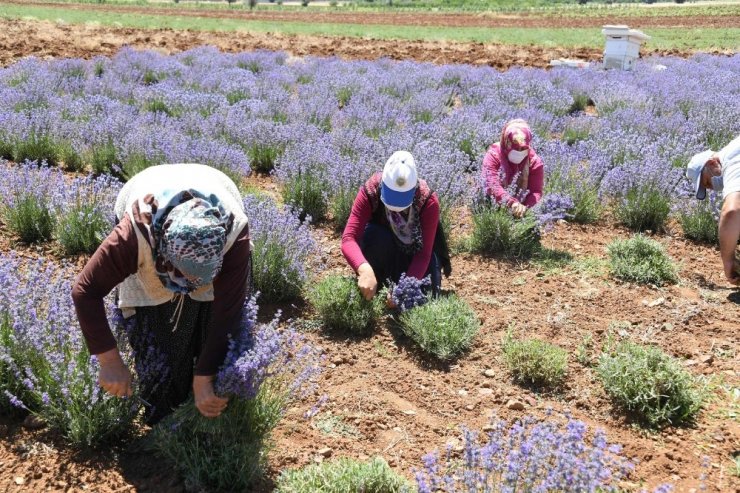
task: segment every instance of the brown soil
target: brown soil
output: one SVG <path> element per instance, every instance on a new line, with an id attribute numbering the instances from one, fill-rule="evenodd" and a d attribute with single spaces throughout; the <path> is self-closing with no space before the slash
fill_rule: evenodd
<path id="1" fill-rule="evenodd" d="M 169 8 L 150 6 L 102 5 L 37 2 L 33 4 L 83 10 L 100 10 L 108 12 L 146 14 L 151 15 L 176 15 L 182 17 L 197 17 L 268 21 L 288 21 L 293 22 L 425 26 L 466 27 L 480 27 L 571 28 L 600 27 L 605 24 L 626 24 L 637 28 L 660 27 L 725 27 L 733 25 L 740 25 L 740 15 L 731 14 L 706 16 L 632 16 L 624 17 L 602 16 L 582 16 L 527 14 L 467 13 L 393 12 L 367 12 L 317 11 L 313 9 L 302 11 L 270 11 L 264 10 L 250 11 L 244 10 Z M 14 0 L 6 0 L 2 3 L 11 3 L 28 4 L 28 1 Z"/>
<path id="2" fill-rule="evenodd" d="M 27 56 L 46 58 L 71 57 L 89 58 L 100 55 L 113 56 L 123 45 L 143 49 L 156 49 L 166 53 L 178 52 L 202 45 L 213 45 L 226 52 L 250 51 L 260 49 L 285 51 L 295 56 L 338 56 L 345 59 L 376 59 L 385 57 L 399 60 L 408 59 L 441 64 L 464 63 L 476 65 L 487 65 L 503 70 L 516 66 L 547 67 L 551 59 L 572 58 L 595 61 L 601 59 L 603 50 L 594 48 L 573 48 L 505 45 L 440 41 L 414 41 L 359 39 L 350 37 L 294 36 L 278 34 L 255 34 L 240 32 L 217 32 L 179 31 L 167 29 L 150 30 L 127 28 L 115 28 L 86 25 L 69 25 L 46 22 L 0 19 L 0 64 L 7 65 Z M 644 52 L 645 56 L 653 54 L 681 56 L 690 56 L 695 52 L 684 50 L 656 50 Z"/>
<path id="3" fill-rule="evenodd" d="M 303 466 L 318 460 L 317 450 L 330 446 L 332 457 L 365 458 L 381 454 L 400 472 L 408 473 L 426 452 L 459 442 L 461 424 L 480 430 L 493 415 L 510 420 L 528 413 L 543 417 L 547 408 L 568 412 L 592 426 L 606 429 L 610 441 L 624 444 L 626 455 L 640 460 L 634 475 L 623 487 L 628 491 L 665 482 L 675 483 L 679 492 L 689 492 L 700 486 L 700 476 L 707 473 L 707 491 L 725 492 L 738 491 L 740 479 L 733 475 L 732 454 L 740 450 L 739 405 L 729 392 L 739 387 L 737 321 L 740 316 L 740 293 L 724 284 L 717 249 L 691 243 L 668 233 L 658 238 L 681 265 L 680 284 L 657 289 L 617 282 L 600 273 L 579 272 L 575 267 L 547 270 L 530 263 L 517 263 L 469 254 L 456 255 L 453 260 L 454 273 L 442 286 L 457 293 L 473 306 L 483 325 L 472 351 L 451 365 L 432 364 L 386 319 L 370 337 L 358 339 L 310 331 L 309 338 L 324 349 L 327 359 L 319 389 L 330 400 L 312 420 L 302 418 L 316 397 L 292 407 L 275 432 L 275 447 L 270 456 L 269 478 L 254 491 L 270 491 L 272 482 L 282 468 Z M 692 373 L 713 378 L 712 398 L 694 426 L 671 428 L 652 434 L 639 431 L 621 411 L 612 406 L 595 377 L 594 370 L 575 361 L 576 350 L 585 334 L 593 335 L 595 348 L 601 347 L 610 331 L 616 336 L 658 345 L 683 360 Z M 137 449 L 137 442 L 94 453 L 75 453 L 49 432 L 25 430 L 18 419 L 5 419 L 0 426 L 0 491 L 182 491 L 184 487 L 172 471 L 162 467 L 151 454 Z M 537 393 L 513 383 L 500 357 L 500 340 L 510 326 L 520 337 L 539 337 L 566 348 L 571 354 L 566 387 L 551 393 Z M 605 245 L 629 234 L 611 224 L 588 226 L 561 224 L 545 237 L 544 246 L 570 253 L 577 261 L 589 258 L 606 259 Z M 327 225 L 314 228 L 328 272 L 349 272 L 340 253 L 338 235 Z M 512 398 L 525 404 L 525 411 L 510 411 L 505 404 Z M 470 226 L 465 221 L 455 226 L 453 237 L 465 236 Z M 311 318 L 310 311 L 300 307 L 290 309 L 291 315 Z M 275 187 L 266 178 L 258 179 L 268 190 Z M 31 257 L 38 252 L 15 245 Z M 483 376 L 485 369 L 494 369 L 495 377 Z M 703 457 L 709 457 L 709 466 L 702 467 Z"/>

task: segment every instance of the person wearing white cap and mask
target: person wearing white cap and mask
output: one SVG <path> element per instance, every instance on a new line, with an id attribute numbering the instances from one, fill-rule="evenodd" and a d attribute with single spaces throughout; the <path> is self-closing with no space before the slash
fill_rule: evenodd
<path id="1" fill-rule="evenodd" d="M 418 178 L 414 157 L 408 151 L 395 151 L 387 161 L 382 172 L 375 173 L 359 190 L 342 237 L 342 251 L 348 263 L 358 275 L 358 287 L 366 299 L 371 299 L 377 292 L 380 283 L 388 281 L 397 282 L 402 274 L 420 279 L 430 275 L 432 293 L 437 294 L 440 288 L 442 270 L 448 277 L 451 271 L 449 253 L 444 235 L 440 225 L 440 207 L 438 198 L 425 181 Z"/>
<path id="2" fill-rule="evenodd" d="M 693 156 L 688 165 L 686 174 L 693 186 L 697 200 L 705 200 L 708 188 L 722 194 L 723 202 L 719 223 L 719 238 L 722 262 L 726 278 L 731 284 L 740 285 L 740 273 L 737 267 L 737 255 L 736 249 L 740 238 L 740 135 L 718 152 L 708 150 Z"/>
<path id="3" fill-rule="evenodd" d="M 482 177 L 484 190 L 487 196 L 496 202 L 507 206 L 515 217 L 520 218 L 542 198 L 544 183 L 544 167 L 542 161 L 531 145 L 532 133 L 526 121 L 519 119 L 508 121 L 504 126 L 500 140 L 490 146 L 484 157 L 482 168 Z M 506 190 L 515 184 L 516 193 L 511 194 Z"/>

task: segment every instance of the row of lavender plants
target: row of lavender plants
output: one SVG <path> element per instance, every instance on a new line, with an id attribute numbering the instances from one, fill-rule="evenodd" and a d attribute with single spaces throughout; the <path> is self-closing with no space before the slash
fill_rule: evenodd
<path id="1" fill-rule="evenodd" d="M 316 221 L 330 214 L 342 226 L 358 187 L 395 149 L 408 149 L 415 154 L 420 171 L 442 198 L 443 211 L 468 203 L 485 148 L 497 139 L 504 121 L 516 117 L 527 118 L 535 132 L 535 146 L 546 164 L 547 192 L 569 196 L 574 203 L 570 215 L 581 223 L 597 220 L 603 205 L 613 205 L 620 221 L 636 230 L 660 230 L 672 209 L 688 225 L 685 229 L 694 231 L 707 221 L 712 227 L 717 208 L 691 203 L 681 169 L 692 154 L 708 147 L 718 149 L 740 131 L 736 116 L 740 111 L 740 55 L 726 57 L 699 55 L 691 59 L 660 58 L 640 61 L 634 71 L 513 69 L 503 74 L 487 67 L 445 66 L 384 60 L 351 62 L 328 58 L 290 59 L 284 53 L 266 52 L 223 54 L 212 48 L 200 48 L 171 56 L 125 49 L 112 58 L 44 62 L 30 58 L 0 71 L 0 155 L 16 161 L 41 160 L 75 169 L 88 168 L 126 178 L 148 166 L 165 162 L 195 161 L 211 165 L 239 178 L 252 171 L 273 172 L 283 185 L 284 197 Z M 706 239 L 712 235 L 688 233 Z"/>

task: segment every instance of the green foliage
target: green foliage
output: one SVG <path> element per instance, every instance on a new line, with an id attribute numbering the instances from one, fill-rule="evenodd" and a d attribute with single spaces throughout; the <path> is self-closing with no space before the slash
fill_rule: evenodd
<path id="1" fill-rule="evenodd" d="M 630 239 L 613 241 L 607 248 L 613 276 L 623 280 L 645 284 L 654 284 L 660 286 L 665 284 L 677 282 L 678 278 L 676 268 L 661 244 L 642 235 L 638 234 Z"/>
<path id="2" fill-rule="evenodd" d="M 432 355 L 443 362 L 454 359 L 470 348 L 480 328 L 480 323 L 473 309 L 463 300 L 453 294 L 432 299 L 425 304 L 400 313 L 399 324 L 404 333 L 412 339 L 423 351 Z"/>
<path id="3" fill-rule="evenodd" d="M 596 371 L 607 393 L 618 404 L 628 411 L 635 413 L 640 420 L 653 427 L 658 427 L 690 421 L 702 407 L 705 396 L 694 377 L 684 369 L 680 363 L 656 347 L 638 345 L 630 342 L 622 342 L 610 352 L 602 354 Z"/>
<path id="4" fill-rule="evenodd" d="M 515 219 L 506 207 L 495 205 L 484 205 L 476 207 L 473 213 L 473 232 L 470 242 L 470 248 L 475 252 L 501 255 L 505 257 L 526 258 L 530 257 L 541 248 L 539 231 L 535 217 L 530 211 L 522 219 Z"/>
<path id="5" fill-rule="evenodd" d="M 377 296 L 368 301 L 361 295 L 355 278 L 335 275 L 327 277 L 321 281 L 309 292 L 308 299 L 316 311 L 326 327 L 332 330 L 345 331 L 358 334 L 366 333 L 371 330 L 382 311 L 382 303 L 381 296 Z"/>
<path id="6" fill-rule="evenodd" d="M 13 206 L 4 206 L 2 211 L 4 220 L 11 232 L 18 236 L 23 243 L 31 244 L 51 240 L 56 222 L 46 198 L 36 196 L 29 192 L 20 191 L 15 198 Z"/>
<path id="7" fill-rule="evenodd" d="M 72 145 L 66 142 L 62 142 L 57 145 L 57 156 L 66 171 L 79 172 L 84 171 L 85 164 L 81 155 L 76 152 Z"/>
<path id="8" fill-rule="evenodd" d="M 98 174 L 111 173 L 118 162 L 117 152 L 113 143 L 109 141 L 104 144 L 92 146 L 89 159 L 93 172 Z"/>
<path id="9" fill-rule="evenodd" d="M 250 486 L 263 474 L 271 444 L 269 435 L 281 418 L 284 406 L 289 399 L 290 392 L 279 380 L 269 379 L 262 383 L 257 397 L 253 399 L 232 399 L 224 412 L 216 419 L 204 418 L 196 409 L 192 399 L 182 405 L 154 429 L 155 446 L 159 454 L 174 465 L 185 481 L 186 488 L 191 491 L 249 491 Z"/>
<path id="10" fill-rule="evenodd" d="M 343 231 L 351 213 L 356 195 L 356 190 L 341 188 L 333 197 L 331 203 L 331 211 L 335 228 L 339 231 Z"/>
<path id="11" fill-rule="evenodd" d="M 276 493 L 398 493 L 409 490 L 409 485 L 403 477 L 394 472 L 382 458 L 377 457 L 368 462 L 362 462 L 347 458 L 343 458 L 329 462 L 318 464 L 313 464 L 297 470 L 283 470 L 277 481 Z"/>
<path id="12" fill-rule="evenodd" d="M 652 183 L 648 182 L 630 189 L 617 205 L 615 213 L 620 222 L 631 230 L 640 232 L 647 231 L 659 232 L 663 230 L 670 212 L 671 199 L 667 194 L 655 187 Z"/>
<path id="13" fill-rule="evenodd" d="M 12 152 L 14 161 L 20 163 L 26 161 L 35 161 L 39 162 L 46 161 L 48 165 L 53 166 L 59 163 L 57 148 L 55 143 L 50 136 L 43 134 L 38 134 L 32 131 L 26 139 L 15 141 Z"/>
<path id="14" fill-rule="evenodd" d="M 276 161 L 282 154 L 283 150 L 280 146 L 258 143 L 253 143 L 247 150 L 250 161 L 250 165 L 253 170 L 260 173 L 270 173 L 274 168 Z"/>
<path id="15" fill-rule="evenodd" d="M 587 168 L 583 167 L 581 175 L 575 169 L 568 173 L 564 173 L 557 169 L 551 172 L 547 179 L 546 188 L 546 193 L 559 193 L 569 196 L 573 202 L 573 208 L 567 211 L 569 215 L 569 221 L 584 224 L 588 224 L 595 223 L 600 217 L 604 208 L 599 197 L 599 186 L 600 184 L 598 180 L 584 180 L 584 176 L 588 176 Z"/>
<path id="16" fill-rule="evenodd" d="M 260 292 L 262 299 L 269 303 L 295 299 L 301 296 L 303 285 L 303 279 L 300 272 L 294 267 L 285 246 L 265 235 L 253 238 L 254 247 L 252 259 L 253 265 L 253 280 L 256 290 Z"/>
<path id="17" fill-rule="evenodd" d="M 557 387 L 563 382 L 567 369 L 568 354 L 565 350 L 547 342 L 536 339 L 517 340 L 513 338 L 509 331 L 503 341 L 502 350 L 506 365 L 517 382 L 545 387 Z"/>
<path id="18" fill-rule="evenodd" d="M 289 179 L 284 185 L 282 194 L 284 202 L 290 204 L 297 209 L 301 211 L 301 217 L 310 216 L 313 221 L 319 221 L 325 218 L 328 209 L 327 196 L 327 191 L 328 185 L 322 180 L 312 173 L 302 173 Z"/>
<path id="19" fill-rule="evenodd" d="M 718 221 L 712 208 L 712 204 L 707 200 L 702 201 L 692 201 L 690 209 L 681 210 L 678 214 L 678 218 L 682 228 L 685 237 L 694 241 L 715 245 L 719 242 L 718 231 Z"/>
<path id="20" fill-rule="evenodd" d="M 66 255 L 74 255 L 80 253 L 92 254 L 101 243 L 110 228 L 108 221 L 104 218 L 100 210 L 91 202 L 85 203 L 78 200 L 77 204 L 62 214 L 56 225 L 56 236 Z"/>

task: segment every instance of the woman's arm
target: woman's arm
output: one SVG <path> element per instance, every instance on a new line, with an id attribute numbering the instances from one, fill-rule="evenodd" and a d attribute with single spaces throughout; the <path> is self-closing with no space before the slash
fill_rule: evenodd
<path id="1" fill-rule="evenodd" d="M 436 193 L 433 193 L 424 206 L 421 212 L 420 220 L 421 224 L 423 249 L 415 254 L 408 268 L 407 275 L 420 279 L 426 274 L 431 258 L 434 245 L 435 237 L 440 217 L 440 206 Z"/>
<path id="2" fill-rule="evenodd" d="M 540 158 L 535 154 L 532 159 L 529 174 L 528 188 L 529 192 L 524 201 L 524 205 L 527 207 L 532 207 L 538 203 L 542 196 L 544 185 L 544 166 Z"/>
<path id="3" fill-rule="evenodd" d="M 370 220 L 372 215 L 372 206 L 362 187 L 361 187 L 353 204 L 352 210 L 342 235 L 341 249 L 344 256 L 351 268 L 356 272 L 362 264 L 367 263 L 359 244 L 363 236 L 365 228 Z"/>
<path id="4" fill-rule="evenodd" d="M 213 282 L 214 296 L 205 342 L 198 358 L 194 372 L 195 376 L 209 376 L 217 373 L 225 358 L 228 349 L 229 335 L 236 338 L 241 328 L 242 310 L 246 299 L 252 295 L 249 280 L 251 265 L 250 241 L 248 227 L 246 225 L 232 246 L 224 256 L 221 270 Z"/>
<path id="5" fill-rule="evenodd" d="M 107 352 L 116 348 L 116 341 L 111 331 L 105 311 L 104 299 L 115 287 L 137 271 L 138 263 L 138 244 L 134 226 L 127 214 L 119 223 L 98 248 L 85 266 L 73 285 L 72 296 L 81 329 L 90 353 L 96 355 Z"/>
<path id="6" fill-rule="evenodd" d="M 483 176 L 485 191 L 486 194 L 494 199 L 498 203 L 502 203 L 509 206 L 518 201 L 515 198 L 509 195 L 501 182 L 501 162 L 499 154 L 498 146 L 494 145 L 489 148 L 484 157 L 483 166 Z"/>

